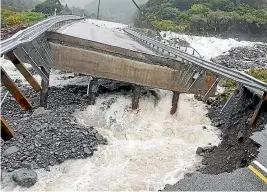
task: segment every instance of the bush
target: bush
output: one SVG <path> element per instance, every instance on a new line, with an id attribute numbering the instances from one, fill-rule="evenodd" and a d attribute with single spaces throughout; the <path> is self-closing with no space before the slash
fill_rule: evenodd
<path id="1" fill-rule="evenodd" d="M 200 31 L 217 32 L 222 33 L 227 32 L 233 27 L 240 24 L 246 29 L 248 23 L 254 23 L 255 25 L 262 24 L 267 24 L 267 7 L 258 8 L 252 7 L 247 4 L 238 3 L 237 1 L 229 0 L 149 0 L 147 4 L 142 7 L 144 12 L 157 27 L 161 30 L 173 30 L 182 31 L 186 29 L 192 31 Z M 259 25 L 258 31 L 266 30 L 265 25 Z M 146 19 L 142 17 L 137 18 L 142 20 L 136 23 L 141 23 Z"/>
<path id="2" fill-rule="evenodd" d="M 266 83 L 267 83 L 267 69 L 250 69 L 247 73 L 252 76 Z"/>
<path id="3" fill-rule="evenodd" d="M 9 25 L 25 24 L 28 25 L 32 23 L 43 19 L 44 17 L 45 19 L 45 14 L 41 13 L 33 12 L 16 12 L 11 10 L 5 9 L 1 9 L 1 18 L 2 26 Z"/>
<path id="4" fill-rule="evenodd" d="M 181 23 L 178 24 L 172 21 L 168 20 L 163 20 L 159 21 L 153 22 L 153 24 L 157 29 L 162 30 L 178 31 L 185 31 L 185 30 L 188 26 L 187 24 Z"/>

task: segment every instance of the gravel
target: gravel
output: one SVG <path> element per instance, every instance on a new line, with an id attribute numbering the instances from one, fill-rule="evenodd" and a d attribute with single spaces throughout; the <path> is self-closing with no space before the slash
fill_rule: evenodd
<path id="1" fill-rule="evenodd" d="M 68 159 L 79 159 L 92 156 L 98 145 L 107 144 L 107 140 L 100 135 L 93 127 L 87 127 L 78 124 L 72 115 L 75 110 L 81 109 L 87 105 L 87 101 L 84 96 L 87 90 L 87 86 L 69 86 L 61 88 L 59 87 L 50 87 L 48 103 L 48 109 L 38 108 L 39 100 L 39 93 L 36 93 L 31 89 L 26 86 L 20 86 L 23 91 L 31 101 L 34 106 L 33 111 L 22 111 L 14 99 L 9 95 L 7 99 L 2 106 L 2 114 L 15 132 L 15 137 L 10 140 L 3 143 L 1 150 L 1 156 L 2 160 L 1 167 L 4 170 L 10 172 L 22 168 L 34 169 L 39 168 L 43 168 L 50 169 L 47 167 L 59 164 Z"/>
<path id="2" fill-rule="evenodd" d="M 47 109 L 39 107 L 39 93 L 35 93 L 32 89 L 19 83 L 20 88 L 33 105 L 33 111 L 23 111 L 9 93 L 2 107 L 2 114 L 6 119 L 10 126 L 15 131 L 15 137 L 8 141 L 2 143 L 1 153 L 2 161 L 1 167 L 3 171 L 11 172 L 18 169 L 25 168 L 30 169 L 45 168 L 45 170 L 50 170 L 50 166 L 56 165 L 61 163 L 68 159 L 80 159 L 92 156 L 98 145 L 104 145 L 108 143 L 106 139 L 101 136 L 93 127 L 88 127 L 78 124 L 72 115 L 75 110 L 83 110 L 87 106 L 89 101 L 87 95 L 87 86 L 77 85 L 72 85 L 64 87 L 50 87 L 49 92 L 48 105 Z M 119 92 L 125 94 L 131 94 L 133 88 L 132 84 L 100 79 L 98 94 L 114 93 Z M 157 94 L 143 88 L 142 93 L 145 96 L 157 96 Z M 103 103 L 107 108 L 116 101 L 111 100 Z M 3 87 L 2 92 L 4 96 L 6 89 Z"/>
<path id="3" fill-rule="evenodd" d="M 255 44 L 254 46 L 250 47 L 251 46 L 243 47 L 238 47 L 230 49 L 229 53 L 224 55 L 221 55 L 215 58 L 211 59 L 211 61 L 225 66 L 230 68 L 234 68 L 239 70 L 243 70 L 256 67 L 257 68 L 267 68 L 267 44 Z"/>

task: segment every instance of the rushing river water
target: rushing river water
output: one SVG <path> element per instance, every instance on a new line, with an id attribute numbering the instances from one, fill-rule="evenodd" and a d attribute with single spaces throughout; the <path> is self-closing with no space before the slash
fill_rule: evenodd
<path id="1" fill-rule="evenodd" d="M 95 106 L 89 106 L 85 111 L 77 111 L 73 114 L 77 119 L 78 123 L 88 126 L 93 126 L 108 139 L 109 143 L 107 146 L 100 146 L 98 151 L 90 158 L 79 160 L 70 160 L 65 162 L 60 165 L 51 167 L 51 171 L 38 170 L 39 181 L 28 190 L 56 191 L 76 190 L 83 191 L 89 191 L 93 190 L 102 191 L 125 191 L 148 190 L 153 191 L 161 189 L 167 184 L 174 184 L 183 177 L 185 173 L 194 171 L 200 163 L 201 158 L 195 154 L 198 146 L 216 145 L 220 142 L 217 129 L 210 126 L 210 120 L 206 116 L 207 110 L 202 102 L 195 100 L 192 95 L 181 94 L 178 113 L 174 115 L 169 114 L 172 93 L 168 91 L 160 91 L 159 93 L 161 98 L 155 106 L 154 98 L 142 97 L 140 104 L 139 110 L 131 110 L 131 100 L 129 96 L 115 95 L 105 95 L 98 98 Z M 24 190 L 18 187 L 14 190 Z M 206 125 L 206 129 L 202 128 Z"/>
<path id="2" fill-rule="evenodd" d="M 94 190 L 99 191 L 120 191 L 125 190 L 129 191 L 144 190 L 148 190 L 153 191 L 161 189 L 167 184 L 173 184 L 182 178 L 186 173 L 194 171 L 200 165 L 201 159 L 196 153 L 196 148 L 202 146 L 216 145 L 220 142 L 219 137 L 219 131 L 215 128 L 210 126 L 211 122 L 207 116 L 207 110 L 204 103 L 194 99 L 193 95 L 182 94 L 180 98 L 178 110 L 175 115 L 170 115 L 171 101 L 172 94 L 168 91 L 159 90 L 160 100 L 155 104 L 153 97 L 141 97 L 140 106 L 138 110 L 131 110 L 131 101 L 130 97 L 121 95 L 104 95 L 97 98 L 97 103 L 93 106 L 88 106 L 86 110 L 82 111 L 77 111 L 73 114 L 79 123 L 89 127 L 93 126 L 104 136 L 108 139 L 109 144 L 105 146 L 100 146 L 97 152 L 90 158 L 79 160 L 72 160 L 66 161 L 60 165 L 51 167 L 51 171 L 48 172 L 42 169 L 37 170 L 39 181 L 32 187 L 28 189 L 19 187 L 9 186 L 4 190 L 59 191 L 90 191 Z M 213 38 L 198 37 L 182 35 L 176 35 L 184 38 L 207 59 L 218 55 L 234 46 L 253 44 L 249 42 L 238 42 L 232 39 L 224 40 Z M 84 77 L 71 78 L 71 81 L 67 80 L 60 80 L 61 74 L 54 71 L 51 76 L 50 83 L 55 86 L 61 86 L 67 84 L 74 84 L 88 82 L 83 79 Z M 97 23 L 98 26 L 109 28 L 120 28 L 119 24 L 115 24 L 93 20 L 88 21 L 92 23 Z M 1 63 L 13 78 L 17 78 L 17 72 L 8 68 L 11 64 L 1 59 Z M 167 38 L 173 36 L 173 34 L 167 34 Z M 207 129 L 202 129 L 204 125 Z"/>

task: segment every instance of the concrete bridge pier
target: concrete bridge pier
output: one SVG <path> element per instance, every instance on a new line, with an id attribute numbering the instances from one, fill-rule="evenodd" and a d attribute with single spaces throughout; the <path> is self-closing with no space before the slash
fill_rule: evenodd
<path id="1" fill-rule="evenodd" d="M 142 87 L 139 85 L 135 85 L 134 88 L 132 98 L 132 109 L 138 109 L 140 96 Z"/>
<path id="2" fill-rule="evenodd" d="M 178 106 L 178 104 L 180 93 L 181 92 L 173 91 L 172 106 L 170 113 L 172 115 L 174 115 L 176 113 Z"/>
<path id="3" fill-rule="evenodd" d="M 96 98 L 99 85 L 98 84 L 98 78 L 92 77 L 92 79 L 89 84 L 88 94 L 89 100 L 89 105 L 94 105 L 96 101 Z"/>

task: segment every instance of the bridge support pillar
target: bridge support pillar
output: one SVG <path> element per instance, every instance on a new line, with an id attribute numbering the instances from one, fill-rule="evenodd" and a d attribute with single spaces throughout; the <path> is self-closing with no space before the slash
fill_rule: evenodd
<path id="1" fill-rule="evenodd" d="M 181 92 L 173 91 L 172 106 L 170 113 L 172 115 L 176 113 L 178 106 L 178 104 L 180 93 Z"/>
<path id="2" fill-rule="evenodd" d="M 48 95 L 49 87 L 49 78 L 50 74 L 43 66 L 39 67 L 41 68 L 41 70 L 45 75 L 48 79 L 48 81 L 46 81 L 42 79 L 41 84 L 42 90 L 41 88 L 40 97 L 40 107 L 42 107 L 46 108 L 47 106 Z"/>
<path id="3" fill-rule="evenodd" d="M 132 101 L 132 109 L 137 109 L 139 105 L 139 101 L 141 92 L 141 86 L 139 85 L 135 85 L 133 92 Z"/>
<path id="4" fill-rule="evenodd" d="M 89 98 L 89 105 L 94 105 L 96 101 L 96 99 L 98 88 L 98 78 L 92 77 L 94 78 L 90 81 L 89 86 L 88 96 Z"/>

